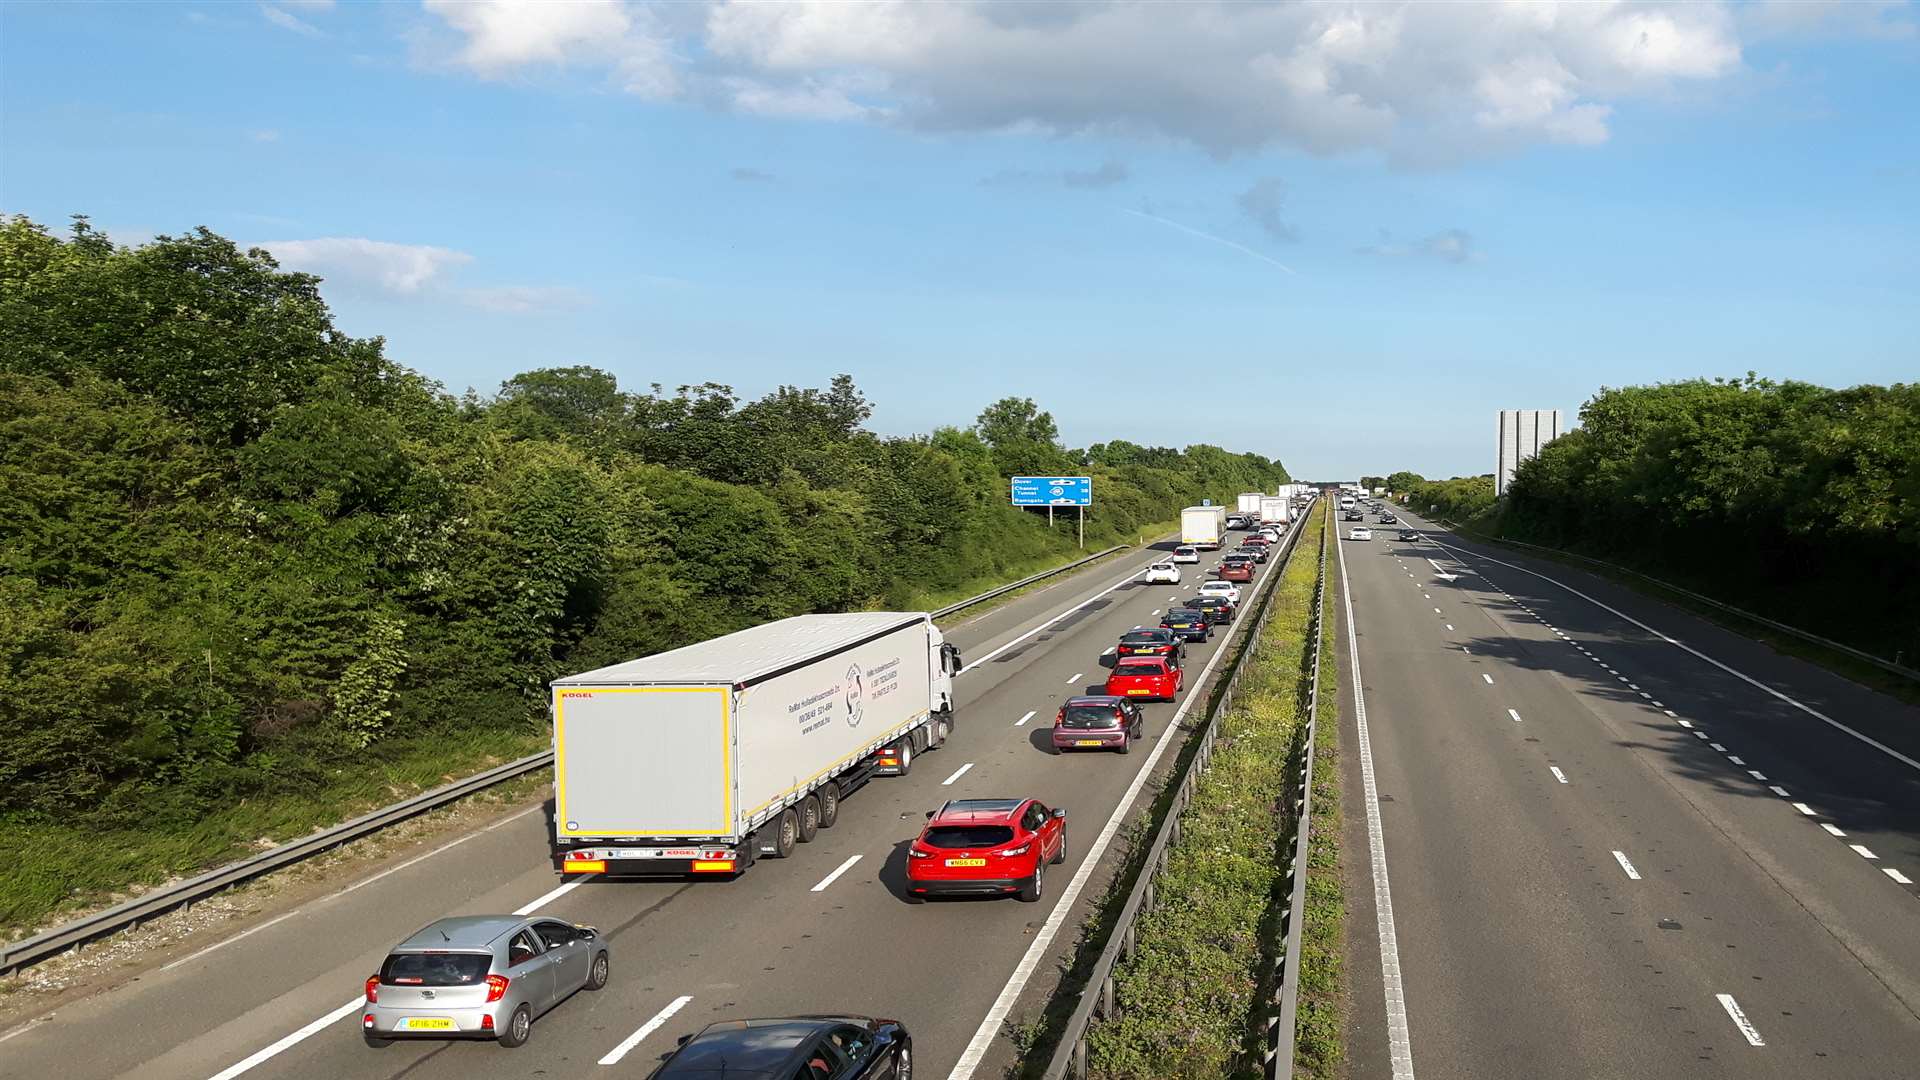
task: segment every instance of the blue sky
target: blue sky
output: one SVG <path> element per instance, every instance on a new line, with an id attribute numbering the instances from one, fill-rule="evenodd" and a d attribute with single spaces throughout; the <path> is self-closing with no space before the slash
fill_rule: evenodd
<path id="1" fill-rule="evenodd" d="M 1497 409 L 1576 407 L 1599 386 L 1748 371 L 1837 385 L 1914 380 L 1920 368 L 1920 43 L 1906 5 L 1474 6 L 965 6 L 336 4 L 278 3 L 0 6 L 0 209 L 55 224 L 82 212 L 123 241 L 204 225 L 322 275 L 339 324 L 460 392 L 536 367 L 591 363 L 631 387 L 722 381 L 748 395 L 850 372 L 876 405 L 873 428 L 899 434 L 966 422 L 995 397 L 1028 394 L 1054 413 L 1068 442 L 1214 443 L 1278 456 L 1300 477 L 1491 471 Z"/>

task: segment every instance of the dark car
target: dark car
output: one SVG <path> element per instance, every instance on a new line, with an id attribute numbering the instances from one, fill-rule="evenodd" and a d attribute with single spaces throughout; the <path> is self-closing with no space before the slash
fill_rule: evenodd
<path id="1" fill-rule="evenodd" d="M 1399 541 L 1416 542 L 1420 539 L 1420 535 L 1416 530 L 1408 528 L 1402 528 L 1398 534 Z"/>
<path id="2" fill-rule="evenodd" d="M 1071 696 L 1057 713 L 1052 734 L 1052 744 L 1056 753 L 1071 749 L 1105 749 L 1127 754 L 1132 741 L 1144 737 L 1144 713 L 1134 702 L 1124 697 L 1105 695 L 1097 696 Z"/>
<path id="3" fill-rule="evenodd" d="M 1266 544 L 1253 545 L 1244 544 L 1233 552 L 1233 555 L 1244 555 L 1252 559 L 1257 563 L 1265 563 L 1268 558 L 1268 549 Z"/>
<path id="4" fill-rule="evenodd" d="M 1212 623 L 1203 613 L 1191 607 L 1169 609 L 1163 617 L 1161 627 L 1170 630 L 1184 641 L 1196 641 L 1205 642 L 1210 638 Z"/>
<path id="5" fill-rule="evenodd" d="M 724 1021 L 710 1025 L 680 1043 L 679 1048 L 651 1074 L 652 1080 L 713 1080 L 721 1075 L 738 1080 L 874 1080 L 912 1076 L 912 1045 L 910 1036 L 899 1021 L 852 1016 L 802 1016 L 785 1018 Z"/>
<path id="6" fill-rule="evenodd" d="M 1236 613 L 1235 605 L 1225 597 L 1216 596 L 1214 597 L 1199 597 L 1190 602 L 1192 607 L 1200 611 L 1210 624 L 1226 624 L 1232 621 Z"/>
<path id="7" fill-rule="evenodd" d="M 1166 655 L 1179 658 L 1184 654 L 1183 641 L 1166 627 L 1154 628 L 1144 628 L 1127 632 L 1122 635 L 1116 648 L 1116 657 Z"/>
<path id="8" fill-rule="evenodd" d="M 1349 511 L 1345 515 L 1345 520 L 1351 522 L 1364 521 L 1364 515 L 1358 509 Z"/>
<path id="9" fill-rule="evenodd" d="M 1248 583 L 1254 579 L 1254 567 L 1251 559 L 1237 559 L 1230 557 L 1223 561 L 1215 574 L 1221 580 L 1239 583 Z"/>

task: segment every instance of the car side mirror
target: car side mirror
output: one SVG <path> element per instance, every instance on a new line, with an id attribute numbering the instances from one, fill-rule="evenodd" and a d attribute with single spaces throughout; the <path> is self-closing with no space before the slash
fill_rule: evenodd
<path id="1" fill-rule="evenodd" d="M 693 1038 L 693 1034 L 681 1035 L 676 1041 L 676 1045 L 683 1046 Z"/>
<path id="2" fill-rule="evenodd" d="M 936 811 L 930 810 L 925 813 L 925 817 L 930 820 L 935 816 Z"/>
<path id="3" fill-rule="evenodd" d="M 1066 817 L 1066 811 L 1062 808 L 1056 808 L 1051 811 L 1051 817 L 1055 819 L 1064 820 Z"/>

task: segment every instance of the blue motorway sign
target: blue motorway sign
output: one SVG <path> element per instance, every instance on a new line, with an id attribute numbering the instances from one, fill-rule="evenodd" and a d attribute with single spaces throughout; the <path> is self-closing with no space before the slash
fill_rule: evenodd
<path id="1" fill-rule="evenodd" d="M 1011 499 L 1014 506 L 1091 506 L 1091 477 L 1044 477 L 1016 476 L 1011 478 Z"/>

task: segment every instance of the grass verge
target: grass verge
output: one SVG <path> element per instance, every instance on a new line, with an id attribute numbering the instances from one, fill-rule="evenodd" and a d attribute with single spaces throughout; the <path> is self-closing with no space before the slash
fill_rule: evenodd
<path id="1" fill-rule="evenodd" d="M 1264 930 L 1285 886 L 1284 860 L 1277 849 L 1290 828 L 1287 776 L 1302 721 L 1300 682 L 1318 558 L 1309 547 L 1284 568 L 1258 655 L 1244 671 L 1234 705 L 1218 718 L 1218 741 L 1208 769 L 1195 780 L 1192 800 L 1183 814 L 1180 840 L 1167 849 L 1167 867 L 1156 881 L 1157 905 L 1136 922 L 1137 947 L 1114 971 L 1116 1015 L 1095 1025 L 1088 1041 L 1091 1074 L 1110 1080 L 1231 1077 L 1245 1073 L 1249 1023 L 1271 962 Z"/>
<path id="2" fill-rule="evenodd" d="M 336 768 L 298 790 L 238 801 L 228 808 L 176 828 L 88 828 L 83 825 L 0 820 L 0 862 L 8 871 L 0 880 L 0 933 L 15 941 L 45 927 L 311 833 L 366 812 L 545 748 L 547 735 L 528 731 L 471 731 L 377 743 L 354 768 Z M 84 855 L 75 857 L 75 834 L 85 833 Z"/>
<path id="3" fill-rule="evenodd" d="M 1344 1029 L 1347 995 L 1344 961 L 1347 948 L 1347 912 L 1340 841 L 1342 834 L 1338 656 L 1332 598 L 1338 594 L 1338 563 L 1331 563 L 1328 570 L 1325 619 L 1322 626 L 1319 657 L 1320 698 L 1316 712 L 1315 751 L 1305 893 L 1301 939 L 1295 1035 L 1294 1077 L 1328 1080 L 1339 1075 L 1344 1063 Z"/>

